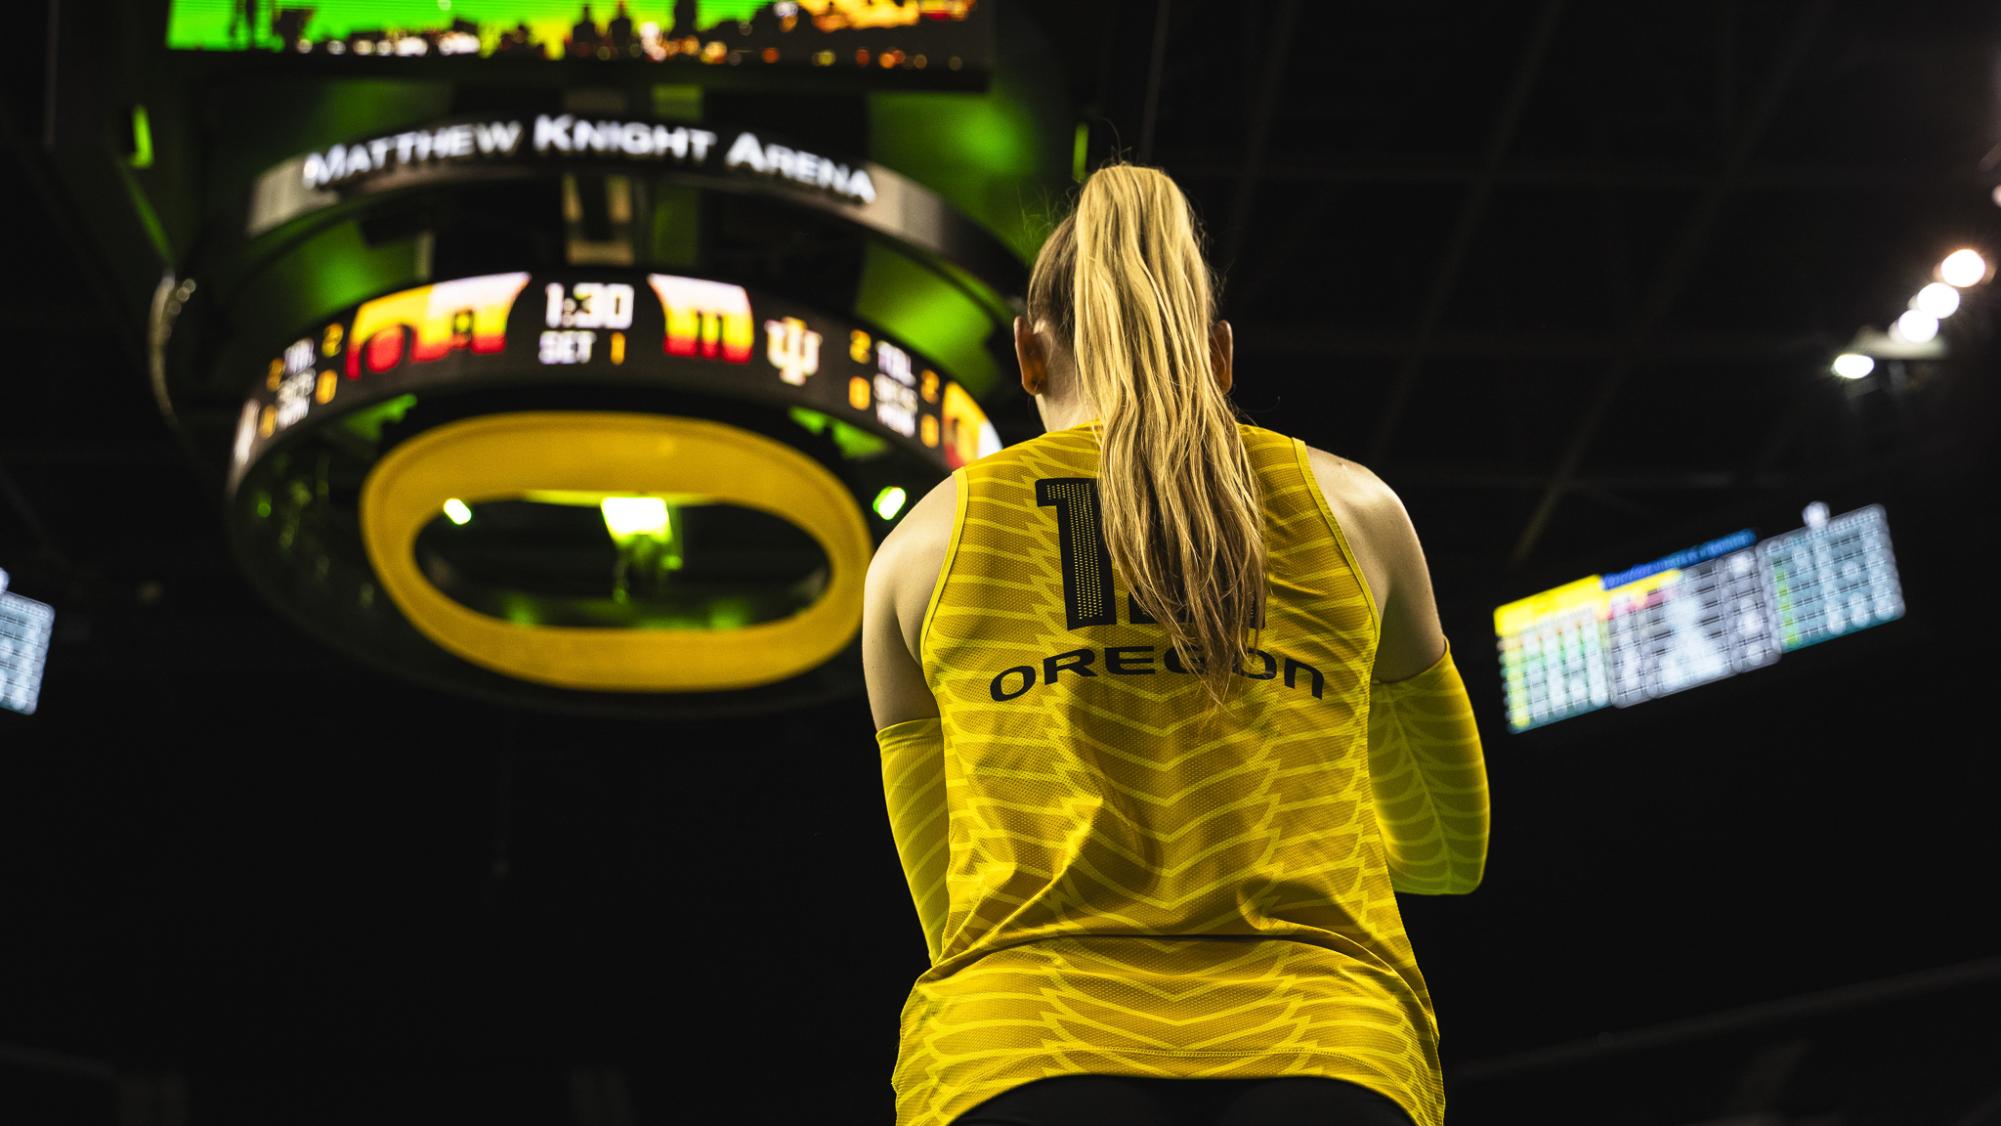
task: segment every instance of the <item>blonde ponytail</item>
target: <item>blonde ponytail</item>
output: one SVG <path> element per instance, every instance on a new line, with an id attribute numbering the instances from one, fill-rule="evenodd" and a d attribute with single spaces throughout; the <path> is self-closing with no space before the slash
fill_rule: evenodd
<path id="1" fill-rule="evenodd" d="M 1056 339 L 1067 347 L 1082 398 L 1096 409 L 1100 442 L 1099 507 L 1108 554 L 1135 601 L 1166 630 L 1184 668 L 1196 673 L 1218 711 L 1262 624 L 1266 586 L 1261 494 L 1230 399 L 1218 381 L 1211 336 L 1215 320 L 1214 285 L 1191 206 L 1176 184 L 1158 169 L 1115 163 L 1099 169 L 1083 183 L 1074 212 L 1060 223 L 1040 252 L 1030 279 L 1029 316 L 1052 324 Z"/>

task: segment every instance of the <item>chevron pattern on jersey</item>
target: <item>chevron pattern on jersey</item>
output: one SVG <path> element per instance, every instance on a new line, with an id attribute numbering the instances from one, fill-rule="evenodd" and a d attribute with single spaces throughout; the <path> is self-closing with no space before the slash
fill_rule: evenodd
<path id="1" fill-rule="evenodd" d="M 1098 440 L 1090 424 L 1048 433 L 959 468 L 953 537 L 923 625 L 920 657 L 941 715 L 879 732 L 890 818 L 932 958 L 901 1010 L 895 1126 L 944 1126 L 985 1099 L 1040 1077 L 1079 1073 L 1198 1077 L 1321 1075 L 1363 1084 L 1399 1102 L 1421 1126 L 1440 1126 L 1444 1101 L 1431 1000 L 1402 925 L 1372 800 L 1368 756 L 1370 677 L 1378 629 L 1374 603 L 1295 439 L 1247 424 L 1239 425 L 1263 489 L 1270 589 L 1264 622 L 1225 723 L 1203 726 L 1206 699 L 1156 623 L 1132 621 L 1126 585 L 1113 575 L 1114 622 L 1069 628 L 1067 620 L 1103 620 L 1103 586 L 1087 561 L 1069 560 L 1075 605 L 1066 604 L 1063 526 L 1095 492 Z M 1073 554 L 1090 545 L 1072 522 Z"/>
<path id="2" fill-rule="evenodd" d="M 948 843 L 940 722 L 939 717 L 922 717 L 889 725 L 877 731 L 886 801 L 892 833 L 932 961 L 936 962 L 941 948 L 945 915 L 949 902 L 947 884 Z"/>

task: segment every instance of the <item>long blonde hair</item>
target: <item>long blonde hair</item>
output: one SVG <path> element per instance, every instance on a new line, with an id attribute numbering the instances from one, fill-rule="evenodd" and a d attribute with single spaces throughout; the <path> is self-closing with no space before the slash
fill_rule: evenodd
<path id="1" fill-rule="evenodd" d="M 1260 483 L 1241 439 L 1235 407 L 1218 381 L 1212 334 L 1215 318 L 1215 282 L 1203 253 L 1199 225 L 1185 195 L 1167 175 L 1155 168 L 1116 163 L 1097 169 L 1080 188 L 1075 208 L 1052 232 L 1038 255 L 1029 283 L 1028 310 L 1031 322 L 1047 321 L 1070 359 L 1082 397 L 1097 410 L 1100 451 L 1098 486 L 1104 539 L 1116 573 L 1124 577 L 1134 601 L 1166 629 L 1184 668 L 1197 674 L 1217 711 L 1225 703 L 1233 671 L 1241 670 L 1263 619 L 1266 584 Z"/>

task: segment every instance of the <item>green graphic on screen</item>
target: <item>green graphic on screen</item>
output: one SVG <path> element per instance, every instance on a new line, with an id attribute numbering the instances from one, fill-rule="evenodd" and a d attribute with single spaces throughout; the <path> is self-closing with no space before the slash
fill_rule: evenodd
<path id="1" fill-rule="evenodd" d="M 978 41 L 964 34 L 986 18 L 978 0 L 636 0 L 584 3 L 577 0 L 330 0 L 311 7 L 284 7 L 257 0 L 172 0 L 166 45 L 174 50 L 285 52 L 320 55 L 420 57 L 451 56 L 618 60 L 720 64 L 771 63 L 894 70 L 959 69 L 969 60 L 985 62 Z"/>

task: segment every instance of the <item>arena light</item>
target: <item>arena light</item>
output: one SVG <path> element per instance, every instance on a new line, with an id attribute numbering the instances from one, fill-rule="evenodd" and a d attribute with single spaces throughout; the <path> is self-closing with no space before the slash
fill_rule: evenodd
<path id="1" fill-rule="evenodd" d="M 604 498 L 599 504 L 606 525 L 614 540 L 620 543 L 642 537 L 664 540 L 670 536 L 670 515 L 665 499 L 660 497 L 639 497 L 620 496 Z"/>
<path id="2" fill-rule="evenodd" d="M 1966 288 L 1984 281 L 1988 271 L 1988 264 L 1978 252 L 1970 248 L 1960 248 L 1949 255 L 1939 264 L 1938 273 L 1942 280 L 1958 288 Z"/>
<path id="3" fill-rule="evenodd" d="M 1873 371 L 1875 364 L 1870 356 L 1858 353 L 1846 352 L 1837 356 L 1832 363 L 1833 374 L 1846 379 L 1859 379 L 1867 376 Z"/>
<path id="4" fill-rule="evenodd" d="M 898 486 L 890 486 L 879 491 L 871 507 L 879 517 L 885 520 L 891 520 L 900 512 L 907 500 L 907 491 Z"/>
<path id="5" fill-rule="evenodd" d="M 1930 314 L 1918 309 L 1910 309 L 1901 315 L 1896 322 L 1893 334 L 1904 340 L 1921 344 L 1932 340 L 1938 333 L 1938 319 Z"/>
<path id="6" fill-rule="evenodd" d="M 1911 307 L 1938 319 L 1942 319 L 1951 315 L 1958 309 L 1960 302 L 1958 290 L 1944 282 L 1934 282 L 1926 285 L 1912 298 Z"/>
<path id="7" fill-rule="evenodd" d="M 147 169 L 153 166 L 154 152 L 149 113 L 144 105 L 134 105 L 131 111 L 132 145 L 127 159 L 130 166 L 135 169 Z"/>

